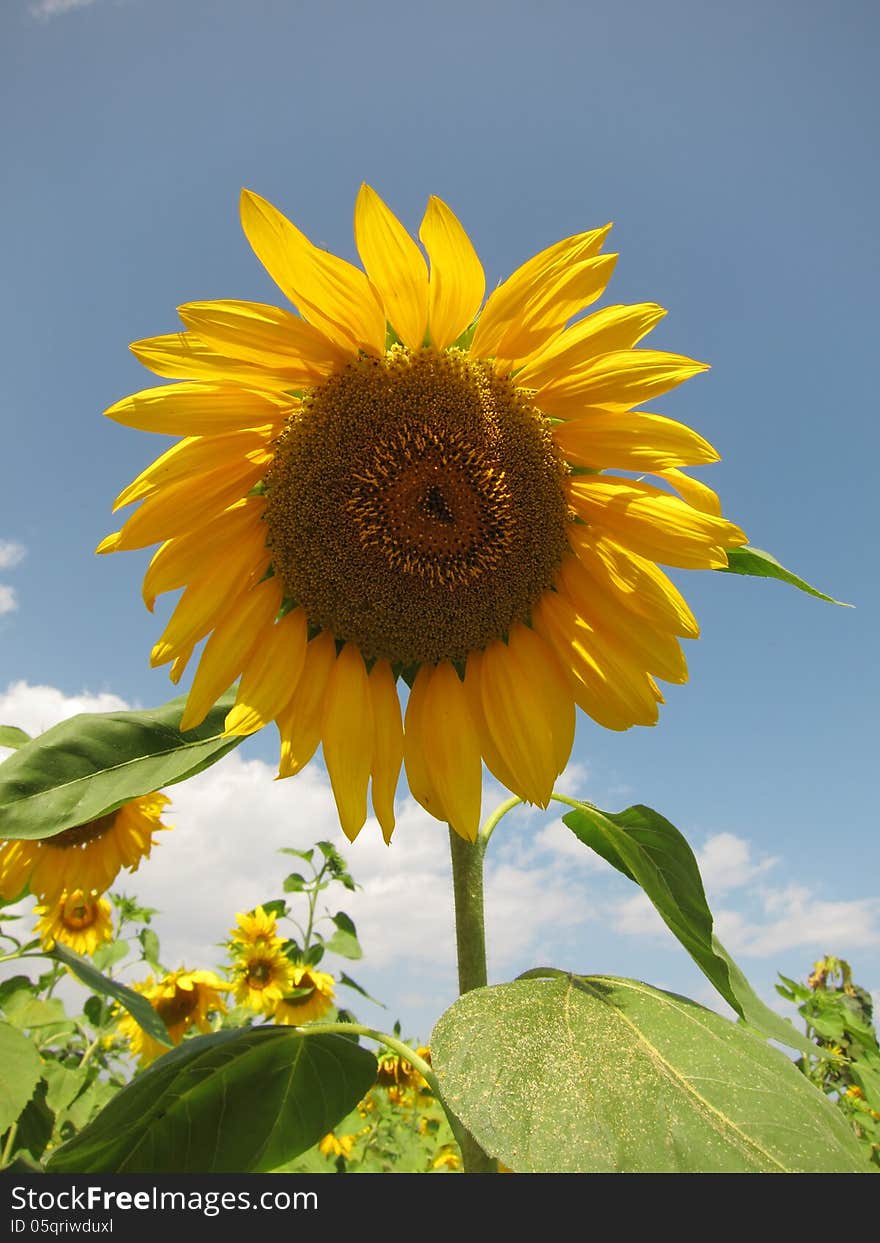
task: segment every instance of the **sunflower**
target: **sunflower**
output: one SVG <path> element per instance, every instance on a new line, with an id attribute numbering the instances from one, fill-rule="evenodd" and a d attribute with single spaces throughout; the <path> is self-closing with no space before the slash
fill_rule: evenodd
<path id="1" fill-rule="evenodd" d="M 50 837 L 37 840 L 9 840 L 0 842 L 0 897 L 10 902 L 27 888 L 43 902 L 54 902 L 66 891 L 81 890 L 88 895 L 106 892 L 122 868 L 135 872 L 142 858 L 148 857 L 154 844 L 153 833 L 172 827 L 161 823 L 160 816 L 170 800 L 162 794 L 153 793 L 132 800 L 115 811 Z"/>
<path id="2" fill-rule="evenodd" d="M 306 966 L 294 965 L 290 979 L 290 991 L 275 1007 L 272 1016 L 276 1024 L 296 1026 L 311 1022 L 321 1017 L 331 1009 L 335 993 L 333 976 Z"/>
<path id="3" fill-rule="evenodd" d="M 110 903 L 105 898 L 89 894 L 79 888 L 69 893 L 64 893 L 53 901 L 36 907 L 34 913 L 40 917 L 36 930 L 45 948 L 51 949 L 56 941 L 68 946 L 77 953 L 89 956 L 103 943 L 112 939 L 113 932 Z"/>
<path id="4" fill-rule="evenodd" d="M 226 1007 L 220 993 L 230 987 L 210 971 L 180 969 L 170 973 L 157 982 L 151 977 L 133 986 L 135 990 L 145 996 L 165 1024 L 170 1038 L 175 1045 L 179 1044 L 186 1032 L 195 1025 L 203 1034 L 212 1030 L 208 1015 L 213 1012 L 225 1013 Z M 128 1041 L 131 1053 L 139 1058 L 143 1066 L 167 1050 L 139 1026 L 134 1018 L 127 1014 L 120 1019 L 118 1026 L 120 1035 Z"/>
<path id="5" fill-rule="evenodd" d="M 352 1134 L 337 1136 L 332 1132 L 324 1136 L 318 1145 L 319 1151 L 326 1156 L 349 1158 L 358 1137 Z"/>
<path id="6" fill-rule="evenodd" d="M 277 921 L 274 913 L 267 913 L 261 905 L 253 911 L 248 913 L 243 912 L 236 915 L 236 927 L 230 930 L 230 937 L 232 945 L 247 947 L 262 945 L 275 949 L 284 942 L 277 934 Z"/>
<path id="7" fill-rule="evenodd" d="M 687 426 L 636 408 L 706 368 L 681 355 L 635 347 L 665 313 L 657 304 L 616 305 L 583 315 L 605 290 L 617 256 L 600 253 L 610 225 L 568 237 L 529 259 L 484 300 L 484 270 L 464 229 L 446 204 L 432 196 L 418 231 L 431 267 L 415 241 L 374 190 L 362 186 L 355 209 L 355 238 L 364 271 L 319 248 L 265 199 L 243 191 L 242 226 L 255 253 L 297 312 L 241 301 L 190 302 L 178 309 L 186 331 L 140 341 L 131 347 L 142 364 L 175 383 L 138 392 L 106 411 L 121 424 L 182 438 L 121 492 L 115 507 L 141 502 L 121 528 L 98 545 L 101 553 L 162 543 L 147 569 L 142 592 L 149 609 L 159 593 L 185 588 L 152 652 L 153 665 L 170 664 L 174 682 L 206 635 L 180 728 L 195 728 L 219 696 L 241 676 L 226 734 L 246 736 L 274 720 L 280 733 L 280 777 L 301 771 L 321 743 L 344 833 L 353 840 L 367 817 L 367 791 L 386 841 L 394 828 L 394 796 L 402 762 L 414 798 L 470 841 L 480 822 L 482 761 L 501 783 L 526 801 L 545 807 L 572 750 L 576 706 L 609 730 L 655 724 L 662 697 L 655 678 L 682 684 L 688 675 L 678 638 L 698 636 L 697 622 L 678 590 L 659 567 L 722 568 L 745 534 L 722 516 L 715 492 L 679 469 L 718 460 L 714 448 Z"/>
<path id="8" fill-rule="evenodd" d="M 249 946 L 243 946 L 241 954 L 233 963 L 233 974 L 236 1002 L 259 1012 L 271 1013 L 293 985 L 292 980 L 293 973 L 290 962 L 277 946 L 265 943 L 259 943 Z"/>

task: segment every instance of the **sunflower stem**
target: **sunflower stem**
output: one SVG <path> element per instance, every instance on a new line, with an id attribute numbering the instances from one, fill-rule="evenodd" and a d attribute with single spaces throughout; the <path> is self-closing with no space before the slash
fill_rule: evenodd
<path id="1" fill-rule="evenodd" d="M 486 838 L 470 843 L 449 828 L 452 865 L 459 985 L 460 994 L 486 986 L 487 980 L 483 892 L 483 862 Z M 461 1148 L 465 1173 L 497 1173 L 497 1162 L 485 1152 L 457 1118 L 447 1108 L 447 1114 Z"/>

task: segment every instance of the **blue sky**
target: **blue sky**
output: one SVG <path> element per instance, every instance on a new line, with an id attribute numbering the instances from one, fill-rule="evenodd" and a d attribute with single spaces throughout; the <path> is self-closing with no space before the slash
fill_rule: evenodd
<path id="1" fill-rule="evenodd" d="M 456 210 L 477 246 L 492 285 L 543 245 L 613 219 L 612 246 L 621 255 L 607 301 L 658 301 L 670 311 L 650 342 L 713 364 L 656 408 L 699 429 L 724 457 L 707 475 L 750 540 L 856 609 L 836 609 L 776 584 L 713 574 L 676 573 L 704 629 L 687 651 L 692 681 L 669 690 L 658 728 L 612 735 L 581 719 L 569 789 L 613 810 L 638 800 L 658 808 L 703 851 L 720 925 L 765 997 L 778 970 L 801 976 L 823 951 L 849 957 L 862 984 L 880 988 L 880 857 L 872 788 L 877 734 L 876 425 L 873 358 L 877 321 L 876 6 L 861 2 L 834 10 L 818 3 L 576 2 L 306 3 L 252 0 L 8 0 L 0 14 L 4 251 L 3 489 L 0 498 L 0 703 L 7 721 L 38 729 L 102 695 L 145 707 L 172 697 L 164 671 L 150 671 L 147 657 L 169 607 L 148 615 L 138 589 L 149 554 L 92 555 L 113 524 L 111 499 L 166 443 L 102 419 L 105 406 L 152 381 L 126 349 L 130 340 L 175 330 L 178 303 L 220 297 L 278 301 L 238 228 L 238 190 L 246 185 L 276 203 L 315 240 L 354 260 L 351 215 L 359 182 L 368 179 L 413 230 L 431 192 Z M 166 941 L 181 956 L 205 952 L 278 870 L 276 846 L 303 845 L 332 830 L 333 811 L 321 771 L 273 787 L 274 731 L 244 745 L 223 775 L 174 792 L 177 828 L 133 886 L 165 910 Z M 494 979 L 542 963 L 627 974 L 710 999 L 682 951 L 644 916 L 624 882 L 569 852 L 552 815 L 524 815 L 494 842 L 489 901 Z M 357 975 L 421 1036 L 451 997 L 451 911 L 438 828 L 406 804 L 390 853 L 363 836 L 346 854 L 365 887 L 356 904 L 367 957 Z M 253 807 L 264 816 L 265 858 L 255 859 Z M 193 871 L 217 894 L 214 906 L 192 896 Z"/>

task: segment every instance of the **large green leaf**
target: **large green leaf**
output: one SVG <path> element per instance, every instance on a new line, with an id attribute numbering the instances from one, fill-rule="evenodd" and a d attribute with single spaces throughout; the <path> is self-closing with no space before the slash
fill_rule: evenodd
<path id="1" fill-rule="evenodd" d="M 240 737 L 223 737 L 224 719 L 234 701 L 234 689 L 217 702 L 200 726 L 183 734 L 178 728 L 186 697 L 180 697 L 154 710 L 77 714 L 23 745 L 0 765 L 0 821 L 4 838 L 45 838 L 101 817 L 132 799 L 186 779 L 212 765 L 244 740 Z"/>
<path id="2" fill-rule="evenodd" d="M 0 725 L 0 747 L 4 747 L 14 749 L 18 749 L 31 740 L 31 736 L 17 726 Z"/>
<path id="3" fill-rule="evenodd" d="M 161 1058 L 117 1095 L 88 1126 L 55 1153 L 48 1166 L 51 1172 L 109 1173 L 245 1173 L 270 1171 L 315 1144 L 356 1105 L 376 1079 L 377 1062 L 371 1053 L 341 1036 L 322 1034 L 307 1037 L 283 1026 L 265 1026 L 256 1028 L 232 1029 L 193 1039 Z"/>
<path id="4" fill-rule="evenodd" d="M 745 1029 L 685 998 L 656 990 L 641 982 L 610 977 L 574 977 L 544 970 L 505 985 L 465 993 L 440 1019 L 431 1037 L 432 1061 L 446 1103 L 486 1151 L 517 1172 L 856 1172 L 868 1170 L 861 1149 L 842 1113 L 779 1051 Z"/>
<path id="5" fill-rule="evenodd" d="M 725 1000 L 740 1016 L 764 1035 L 806 1053 L 815 1054 L 817 1048 L 789 1022 L 759 999 L 740 970 L 714 935 L 712 915 L 707 902 L 697 862 L 686 839 L 666 818 L 647 806 L 636 805 L 618 813 L 605 812 L 584 803 L 562 818 L 577 837 L 644 890 L 665 923 Z"/>
<path id="6" fill-rule="evenodd" d="M 52 950 L 46 955 L 64 964 L 83 983 L 94 992 L 113 999 L 125 1008 L 143 1030 L 161 1044 L 171 1048 L 171 1043 L 164 1022 L 145 997 L 117 981 L 101 974 L 89 960 L 76 953 L 60 942 L 56 942 Z"/>
<path id="7" fill-rule="evenodd" d="M 777 579 L 795 587 L 804 592 L 822 600 L 844 607 L 853 607 L 853 605 L 838 600 L 820 591 L 792 572 L 788 570 L 775 558 L 764 550 L 746 545 L 741 547 L 727 550 L 728 563 L 727 567 L 721 567 L 721 572 Z"/>
<path id="8" fill-rule="evenodd" d="M 41 1076 L 41 1060 L 31 1041 L 15 1028 L 5 1023 L 0 1023 L 0 1136 L 19 1117 L 30 1099 Z"/>

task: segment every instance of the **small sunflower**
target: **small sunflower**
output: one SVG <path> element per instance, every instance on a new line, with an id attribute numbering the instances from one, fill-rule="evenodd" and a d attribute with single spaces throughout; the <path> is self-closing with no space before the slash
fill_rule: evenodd
<path id="1" fill-rule="evenodd" d="M 335 991 L 334 986 L 335 982 L 332 976 L 307 966 L 293 965 L 290 981 L 291 991 L 276 1005 L 272 1016 L 276 1024 L 297 1026 L 314 1021 L 328 1012 L 332 1007 Z"/>
<path id="2" fill-rule="evenodd" d="M 77 889 L 69 893 L 66 892 L 51 902 L 36 907 L 34 913 L 40 917 L 36 930 L 45 948 L 51 949 L 56 941 L 68 946 L 77 953 L 89 956 L 102 944 L 112 939 L 113 929 L 110 903 L 104 898 Z"/>
<path id="3" fill-rule="evenodd" d="M 230 939 L 232 944 L 246 947 L 260 945 L 276 948 L 283 944 L 283 939 L 277 935 L 277 920 L 274 913 L 267 913 L 261 905 L 251 912 L 236 914 L 236 926 L 230 930 Z"/>
<path id="4" fill-rule="evenodd" d="M 323 1137 L 318 1146 L 320 1152 L 327 1156 L 349 1158 L 358 1137 L 352 1134 L 337 1136 L 332 1132 Z"/>
<path id="5" fill-rule="evenodd" d="M 378 1057 L 377 1084 L 386 1088 L 394 1087 L 426 1089 L 428 1085 L 419 1071 L 406 1059 L 395 1053 L 387 1052 Z M 430 1064 L 430 1049 L 423 1046 L 416 1050 L 417 1054 Z"/>
<path id="6" fill-rule="evenodd" d="M 263 942 L 244 947 L 233 965 L 233 976 L 236 1002 L 258 1012 L 272 1013 L 276 1005 L 282 1001 L 286 993 L 293 987 L 293 971 L 290 961 L 276 946 Z"/>
<path id="7" fill-rule="evenodd" d="M 210 971 L 178 969 L 155 983 L 152 977 L 133 986 L 135 990 L 145 996 L 165 1024 L 170 1038 L 175 1045 L 179 1044 L 186 1032 L 194 1026 L 204 1034 L 212 1029 L 208 1015 L 213 1012 L 224 1013 L 226 1008 L 221 992 L 229 990 L 229 986 Z M 118 1023 L 119 1034 L 127 1039 L 131 1053 L 139 1058 L 143 1066 L 167 1050 L 145 1032 L 130 1015 L 125 1014 Z"/>
<path id="8" fill-rule="evenodd" d="M 161 823 L 160 816 L 170 800 L 159 792 L 131 800 L 113 812 L 50 837 L 37 840 L 0 840 L 0 897 L 10 902 L 27 888 L 43 902 L 52 902 L 66 891 L 81 890 L 87 894 L 103 893 L 110 887 L 121 870 L 136 871 L 142 858 L 148 857 L 155 842 L 152 834 L 172 827 Z"/>
<path id="9" fill-rule="evenodd" d="M 280 733 L 280 777 L 300 772 L 321 743 L 343 830 L 352 840 L 367 819 L 367 791 L 386 840 L 394 829 L 394 796 L 402 763 L 413 795 L 432 814 L 474 841 L 480 818 L 482 763 L 521 799 L 545 807 L 572 750 L 576 706 L 609 730 L 655 724 L 663 697 L 655 679 L 682 684 L 688 673 L 678 640 L 699 635 L 693 613 L 659 565 L 696 569 L 721 568 L 746 535 L 723 516 L 715 493 L 680 469 L 714 462 L 719 455 L 696 431 L 638 407 L 705 369 L 703 362 L 637 345 L 665 313 L 657 304 L 616 305 L 582 315 L 604 292 L 617 256 L 600 253 L 610 225 L 568 237 L 529 259 L 484 300 L 484 271 L 462 224 L 441 200 L 431 197 L 418 233 L 428 257 L 378 195 L 363 185 L 355 209 L 355 238 L 364 271 L 318 248 L 265 199 L 243 191 L 242 227 L 257 256 L 299 314 L 256 302 L 191 302 L 178 309 L 186 331 L 140 341 L 131 347 L 141 363 L 174 383 L 125 397 L 106 413 L 131 427 L 183 437 L 119 495 L 115 506 L 140 505 L 99 553 L 160 544 L 143 581 L 148 609 L 161 593 L 185 588 L 151 656 L 178 681 L 197 644 L 207 636 L 180 726 L 193 729 L 239 675 L 237 699 L 224 724 L 228 735 L 249 735 L 274 720 Z M 402 720 L 401 684 L 410 686 Z"/>

